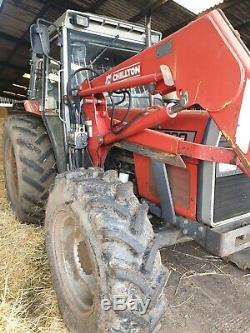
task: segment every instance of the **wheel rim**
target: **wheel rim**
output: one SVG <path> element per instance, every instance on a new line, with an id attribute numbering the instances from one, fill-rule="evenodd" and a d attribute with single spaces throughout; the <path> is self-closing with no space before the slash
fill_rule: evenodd
<path id="1" fill-rule="evenodd" d="M 89 247 L 86 243 L 81 229 L 75 216 L 64 211 L 59 213 L 56 217 L 54 235 L 55 253 L 57 261 L 57 266 L 58 276 L 61 280 L 65 291 L 68 295 L 68 297 L 72 302 L 73 307 L 84 315 L 88 315 L 93 311 L 96 291 L 96 287 L 95 266 L 93 260 L 93 254 Z"/>
<path id="2" fill-rule="evenodd" d="M 8 139 L 6 143 L 5 160 L 5 170 L 6 174 L 7 186 L 10 198 L 12 204 L 16 205 L 17 200 L 19 191 L 18 178 L 18 172 L 17 168 L 15 152 L 14 153 L 14 148 L 10 140 Z"/>

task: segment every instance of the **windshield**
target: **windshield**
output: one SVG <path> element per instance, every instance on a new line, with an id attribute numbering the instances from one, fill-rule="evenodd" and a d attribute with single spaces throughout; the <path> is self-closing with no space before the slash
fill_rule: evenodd
<path id="1" fill-rule="evenodd" d="M 100 73 L 100 74 L 104 72 L 129 58 L 136 54 L 139 50 L 139 47 L 137 50 L 127 49 L 122 46 L 118 36 L 114 44 L 114 38 L 106 38 L 104 37 L 100 38 L 99 36 L 86 34 L 80 32 L 70 31 L 69 34 L 70 47 L 69 48 L 69 53 L 71 68 L 71 73 L 72 73 L 79 68 L 84 67 L 89 67 L 94 69 Z M 83 72 L 77 76 L 78 82 L 74 82 L 78 84 L 83 81 L 89 73 Z M 113 46 L 106 47 L 110 45 Z M 105 52 L 101 53 L 103 52 L 105 48 Z"/>
<path id="2" fill-rule="evenodd" d="M 80 32 L 73 31 L 69 31 L 69 52 L 70 74 L 71 74 L 81 67 L 89 67 L 95 70 L 99 73 L 103 73 L 136 54 L 142 49 L 141 44 L 134 44 L 125 42 L 119 40 L 119 31 L 117 31 L 117 35 L 112 38 L 101 36 L 92 35 Z M 149 105 L 149 92 L 143 87 L 131 89 L 132 101 L 132 107 L 145 107 Z M 83 71 L 76 74 L 72 81 L 72 88 L 78 87 L 86 78 L 90 78 L 93 74 L 87 71 Z M 127 107 L 129 101 L 127 97 L 118 105 L 121 107 Z M 119 102 L 121 99 L 121 94 L 116 95 L 115 92 L 112 97 L 114 102 Z M 109 97 L 107 97 L 108 104 L 111 104 Z"/>

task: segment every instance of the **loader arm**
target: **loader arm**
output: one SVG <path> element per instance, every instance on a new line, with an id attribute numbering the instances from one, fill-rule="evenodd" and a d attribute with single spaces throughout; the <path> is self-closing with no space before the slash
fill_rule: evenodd
<path id="1" fill-rule="evenodd" d="M 107 146 L 116 141 L 127 140 L 145 146 L 149 145 L 153 149 L 159 150 L 159 145 L 164 144 L 161 150 L 170 154 L 187 156 L 199 159 L 238 164 L 246 174 L 250 175 L 250 153 L 249 149 L 250 135 L 249 123 L 250 119 L 250 55 L 246 47 L 221 11 L 214 10 L 151 47 L 141 52 L 91 81 L 83 81 L 78 94 L 84 98 L 85 104 L 84 112 L 93 124 L 93 136 L 89 141 L 89 150 L 95 164 L 100 164 L 106 154 Z M 110 121 L 103 93 L 134 87 L 144 85 L 154 85 L 153 93 L 158 93 L 163 96 L 170 92 L 175 91 L 180 99 L 182 109 L 191 109 L 195 104 L 207 111 L 229 143 L 232 149 L 208 147 L 191 143 L 183 142 L 179 139 L 166 134 L 163 139 L 162 134 L 148 129 L 160 124 L 173 116 L 170 108 L 165 106 L 149 108 L 141 117 L 119 135 L 110 132 Z"/>

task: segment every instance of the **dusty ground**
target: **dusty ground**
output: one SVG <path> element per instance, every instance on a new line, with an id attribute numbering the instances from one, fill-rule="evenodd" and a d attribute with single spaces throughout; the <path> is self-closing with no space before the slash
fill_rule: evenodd
<path id="1" fill-rule="evenodd" d="M 172 268 L 172 274 L 166 292 L 170 307 L 166 316 L 164 332 L 173 333 L 250 333 L 250 275 L 246 272 L 242 272 L 232 265 L 215 258 L 204 251 L 194 242 L 181 244 L 162 251 L 163 263 Z"/>
<path id="2" fill-rule="evenodd" d="M 233 266 L 211 256 L 194 243 L 181 244 L 162 251 L 163 262 L 173 270 L 165 292 L 169 302 L 169 306 L 161 333 L 250 333 L 250 274 L 241 272 Z M 25 333 L 38 332 L 53 333 L 58 332 L 63 333 L 67 332 L 59 315 L 53 290 L 51 286 L 44 246 L 44 236 L 42 228 L 20 225 L 15 219 L 7 204 L 4 190 L 2 168 L 2 159 L 0 159 L 0 289 L 0 333 Z M 0 139 L 3 121 L 0 113 Z"/>

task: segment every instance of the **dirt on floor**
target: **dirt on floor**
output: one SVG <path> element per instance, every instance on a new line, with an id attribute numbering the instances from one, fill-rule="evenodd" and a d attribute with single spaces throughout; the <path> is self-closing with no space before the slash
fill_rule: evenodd
<path id="1" fill-rule="evenodd" d="M 250 333 L 250 273 L 239 271 L 236 267 L 210 255 L 193 242 L 181 244 L 162 250 L 163 263 L 172 269 L 169 282 L 165 290 L 169 305 L 165 316 L 161 333 Z M 42 228 L 20 224 L 15 218 L 8 205 L 5 195 L 3 176 L 2 157 L 0 163 L 0 298 L 0 333 L 26 333 L 37 332 L 54 333 L 58 332 L 63 333 L 67 331 L 62 321 L 58 310 L 55 296 L 51 283 L 44 246 L 44 234 Z M 4 120 L 0 111 L 0 139 Z"/>
<path id="2" fill-rule="evenodd" d="M 166 289 L 166 296 L 169 302 L 169 307 L 164 324 L 165 327 L 163 332 L 174 333 L 250 333 L 250 272 L 243 272 L 233 265 L 211 255 L 205 251 L 194 242 L 188 243 L 180 244 L 167 249 L 162 250 L 163 263 L 172 269 L 171 277 Z"/>

